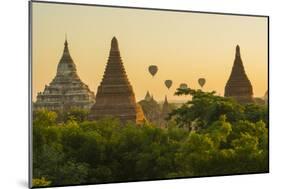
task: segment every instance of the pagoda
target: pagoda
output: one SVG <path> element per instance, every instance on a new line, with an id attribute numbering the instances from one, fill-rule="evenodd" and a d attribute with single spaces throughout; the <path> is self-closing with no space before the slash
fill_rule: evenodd
<path id="1" fill-rule="evenodd" d="M 154 123 L 158 121 L 161 115 L 161 111 L 160 107 L 158 103 L 154 98 L 152 94 L 148 93 L 150 92 L 148 90 L 144 98 L 144 99 L 138 102 L 141 106 L 144 113 L 145 117 L 147 121 L 154 122 Z"/>
<path id="2" fill-rule="evenodd" d="M 120 54 L 118 42 L 115 36 L 111 41 L 111 47 L 110 51 L 109 56 L 105 70 L 102 81 L 98 87 L 96 97 L 96 102 L 93 106 L 91 110 L 89 118 L 92 120 L 97 120 L 104 117 L 110 116 L 119 118 L 121 122 L 131 121 L 137 123 L 142 123 L 145 119 L 142 109 L 140 105 L 136 103 L 135 96 L 131 85 L 126 74 Z"/>
<path id="3" fill-rule="evenodd" d="M 234 62 L 230 76 L 226 84 L 225 88 L 225 92 L 224 96 L 226 97 L 230 97 L 234 98 L 237 102 L 242 103 L 252 103 L 253 101 L 253 89 L 251 83 L 246 74 L 241 57 L 240 52 L 240 48 L 238 44 L 236 47 L 236 53 Z"/>
<path id="4" fill-rule="evenodd" d="M 149 101 L 153 98 L 152 97 L 149 92 L 148 90 L 145 96 L 144 100 Z"/>
<path id="5" fill-rule="evenodd" d="M 165 96 L 165 100 L 163 104 L 162 109 L 161 115 L 162 119 L 166 119 L 171 111 L 171 110 L 169 106 L 168 99 L 167 101 L 167 96 Z"/>
<path id="6" fill-rule="evenodd" d="M 44 91 L 37 94 L 37 100 L 34 104 L 34 109 L 46 109 L 54 111 L 66 111 L 75 108 L 90 110 L 95 101 L 95 97 L 94 93 L 90 90 L 88 86 L 81 81 L 77 73 L 76 66 L 70 55 L 68 47 L 68 43 L 66 38 L 64 45 L 64 49 L 63 54 L 59 62 L 57 67 L 57 71 L 56 75 L 49 85 L 45 85 Z"/>

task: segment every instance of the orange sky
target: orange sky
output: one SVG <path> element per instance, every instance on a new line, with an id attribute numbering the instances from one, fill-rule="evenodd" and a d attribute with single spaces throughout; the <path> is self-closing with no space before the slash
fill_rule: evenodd
<path id="1" fill-rule="evenodd" d="M 185 83 L 192 88 L 199 88 L 197 81 L 199 77 L 205 77 L 207 81 L 204 90 L 208 91 L 215 90 L 219 94 L 224 95 L 224 87 L 230 74 L 235 54 L 235 46 L 239 43 L 242 58 L 246 72 L 253 86 L 254 96 L 263 96 L 267 88 L 267 74 L 268 70 L 267 63 L 267 17 L 252 17 L 179 12 L 114 8 L 38 3 L 33 3 L 33 54 L 32 58 L 33 66 L 33 100 L 35 100 L 38 92 L 43 91 L 45 85 L 50 83 L 56 73 L 56 67 L 61 57 L 66 33 L 68 38 L 70 53 L 77 67 L 78 73 L 82 81 L 89 85 L 90 89 L 96 93 L 97 87 L 101 81 L 109 53 L 111 37 L 116 36 L 119 42 L 119 47 L 126 71 L 135 93 L 137 100 L 142 99 L 148 89 L 157 100 L 163 100 L 166 94 L 170 100 L 181 100 L 185 97 L 177 97 L 172 95 L 180 83 Z M 148 66 L 152 64 L 158 66 L 159 70 L 153 79 L 148 72 Z M 173 80 L 173 86 L 168 90 L 163 83 L 167 79 Z"/>

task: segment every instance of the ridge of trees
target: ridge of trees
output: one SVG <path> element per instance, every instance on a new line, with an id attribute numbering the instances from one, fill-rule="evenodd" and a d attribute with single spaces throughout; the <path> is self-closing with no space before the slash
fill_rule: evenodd
<path id="1" fill-rule="evenodd" d="M 171 112 L 166 128 L 160 128 L 152 123 L 145 123 L 136 127 L 135 123 L 129 122 L 124 125 L 117 119 L 108 117 L 97 121 L 87 121 L 87 111 L 75 110 L 60 115 L 54 112 L 44 110 L 34 111 L 33 119 L 33 186 L 52 186 L 129 181 L 202 176 L 268 172 L 268 115 L 267 106 L 254 104 L 240 104 L 230 98 L 216 96 L 214 92 L 204 92 L 200 90 L 186 89 L 178 89 L 176 95 L 191 95 L 192 99 Z"/>

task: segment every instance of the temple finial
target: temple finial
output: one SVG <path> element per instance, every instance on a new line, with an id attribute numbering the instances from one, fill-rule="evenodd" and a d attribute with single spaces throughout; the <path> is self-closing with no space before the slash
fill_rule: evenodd
<path id="1" fill-rule="evenodd" d="M 240 56 L 240 48 L 238 44 L 236 47 L 236 56 Z"/>
<path id="2" fill-rule="evenodd" d="M 68 59 L 66 58 L 71 56 L 70 55 L 68 45 L 67 36 L 65 32 L 65 38 L 64 47 L 62 59 L 63 60 Z"/>
<path id="3" fill-rule="evenodd" d="M 64 45 L 67 46 L 68 45 L 67 38 L 67 33 L 65 33 L 65 41 Z"/>
<path id="4" fill-rule="evenodd" d="M 118 42 L 117 38 L 114 36 L 111 41 L 111 51 L 119 51 Z"/>
<path id="5" fill-rule="evenodd" d="M 148 101 L 152 98 L 151 97 L 149 92 L 148 90 L 145 96 L 145 100 Z"/>

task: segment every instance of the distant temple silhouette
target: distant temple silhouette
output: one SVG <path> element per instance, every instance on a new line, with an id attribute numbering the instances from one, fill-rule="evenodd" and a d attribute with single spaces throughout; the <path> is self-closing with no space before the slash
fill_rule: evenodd
<path id="1" fill-rule="evenodd" d="M 158 121 L 161 113 L 160 107 L 158 103 L 154 98 L 152 94 L 147 91 L 146 95 L 145 96 L 142 100 L 137 103 L 140 104 L 144 113 L 146 120 L 150 122 L 154 122 Z"/>
<path id="2" fill-rule="evenodd" d="M 236 49 L 236 53 L 234 62 L 230 76 L 226 84 L 225 88 L 225 92 L 224 96 L 227 97 L 231 97 L 238 101 L 240 103 L 249 103 L 253 102 L 253 89 L 251 83 L 246 74 L 242 61 L 240 53 L 240 48 L 237 44 Z"/>
<path id="3" fill-rule="evenodd" d="M 168 99 L 167 101 L 167 96 L 165 96 L 165 98 L 162 108 L 161 116 L 163 120 L 164 119 L 165 120 L 168 116 L 171 111 L 171 110 L 169 106 Z"/>
<path id="4" fill-rule="evenodd" d="M 72 108 L 77 108 L 90 109 L 95 101 L 95 97 L 94 93 L 90 90 L 88 86 L 81 81 L 77 73 L 76 66 L 70 55 L 68 47 L 68 43 L 65 39 L 63 54 L 61 58 L 57 67 L 57 72 L 55 77 L 49 85 L 45 85 L 44 91 L 37 94 L 37 100 L 34 104 L 34 109 L 45 109 L 57 111 L 63 111 L 68 110 Z"/>
<path id="5" fill-rule="evenodd" d="M 154 97 L 150 95 L 149 91 L 148 90 L 145 96 L 144 100 L 149 101 Z"/>
<path id="6" fill-rule="evenodd" d="M 111 47 L 108 60 L 104 74 L 103 78 L 97 90 L 96 101 L 91 110 L 89 118 L 92 120 L 96 120 L 106 116 L 118 117 L 122 122 L 131 121 L 137 123 L 142 123 L 145 119 L 142 109 L 140 105 L 136 103 L 135 96 L 133 89 L 127 77 L 120 55 L 117 39 L 114 36 L 111 42 Z"/>

